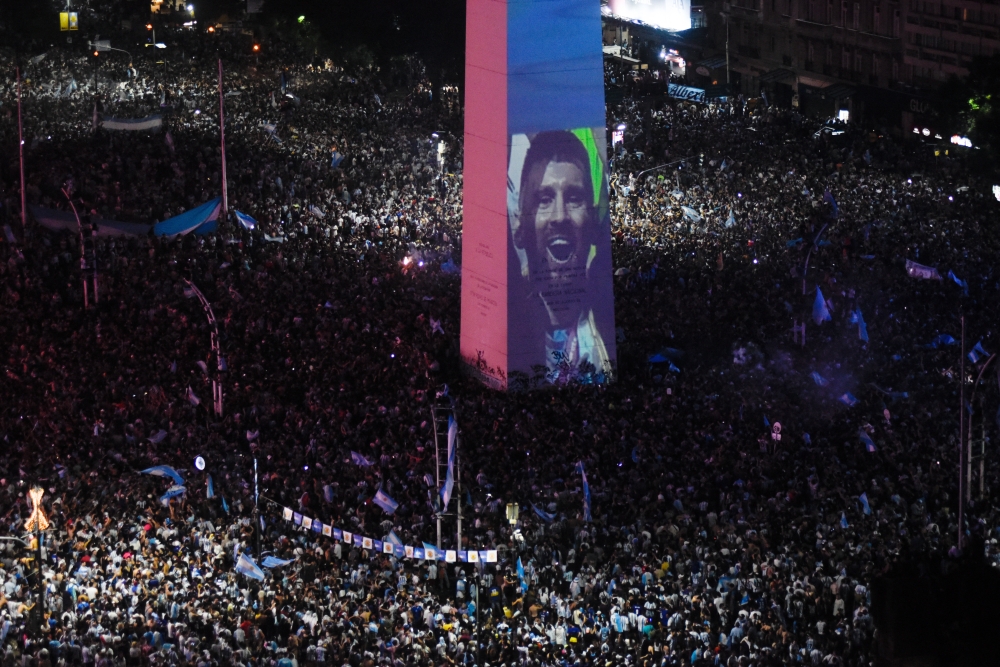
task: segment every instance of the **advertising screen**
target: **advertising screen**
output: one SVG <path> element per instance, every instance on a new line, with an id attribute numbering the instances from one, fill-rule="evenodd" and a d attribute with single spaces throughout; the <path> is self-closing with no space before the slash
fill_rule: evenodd
<path id="1" fill-rule="evenodd" d="M 622 18 L 642 22 L 662 29 L 676 31 L 691 29 L 691 0 L 609 0 L 608 6 L 613 14 Z"/>

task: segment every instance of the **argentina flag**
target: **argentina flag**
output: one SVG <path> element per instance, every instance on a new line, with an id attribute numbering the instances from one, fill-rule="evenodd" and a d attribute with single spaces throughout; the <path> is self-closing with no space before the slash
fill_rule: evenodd
<path id="1" fill-rule="evenodd" d="M 264 572 L 259 568 L 255 562 L 244 553 L 240 553 L 235 567 L 236 571 L 258 581 L 263 581 L 265 578 Z"/>
<path id="2" fill-rule="evenodd" d="M 445 482 L 440 492 L 442 503 L 442 509 L 446 509 L 450 500 L 454 485 L 454 468 L 458 428 L 453 416 L 449 416 L 448 439 L 448 449 L 447 470 Z"/>
<path id="3" fill-rule="evenodd" d="M 252 230 L 256 227 L 257 223 L 255 219 L 248 215 L 237 210 L 235 211 L 235 215 L 237 219 L 241 226 L 248 230 Z"/>
<path id="4" fill-rule="evenodd" d="M 373 498 L 373 502 L 381 508 L 388 514 L 393 514 L 396 510 L 399 504 L 380 488 Z"/>

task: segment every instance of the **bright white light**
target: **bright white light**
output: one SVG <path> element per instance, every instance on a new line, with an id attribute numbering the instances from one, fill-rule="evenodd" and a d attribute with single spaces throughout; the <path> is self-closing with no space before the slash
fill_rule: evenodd
<path id="1" fill-rule="evenodd" d="M 954 135 L 950 138 L 950 142 L 957 145 L 969 148 L 973 147 L 971 140 L 967 137 L 962 136 L 958 135 Z"/>
<path id="2" fill-rule="evenodd" d="M 922 131 L 923 136 L 927 137 L 930 136 L 930 131 L 928 128 L 924 128 Z"/>
<path id="3" fill-rule="evenodd" d="M 157 43 L 156 42 L 155 47 L 161 49 L 166 49 L 167 47 L 168 46 L 164 43 Z"/>
<path id="4" fill-rule="evenodd" d="M 194 11 L 194 7 L 193 4 L 190 4 L 186 6 L 188 11 L 192 12 Z"/>
<path id="5" fill-rule="evenodd" d="M 844 122 L 848 122 L 850 114 L 849 110 L 841 109 L 838 113 L 838 120 Z"/>
<path id="6" fill-rule="evenodd" d="M 992 191 L 997 201 L 1000 201 L 1000 185 L 995 185 L 992 187 Z"/>
<path id="7" fill-rule="evenodd" d="M 202 456 L 197 456 L 195 460 L 195 466 L 199 471 L 203 471 L 206 466 L 206 462 Z"/>

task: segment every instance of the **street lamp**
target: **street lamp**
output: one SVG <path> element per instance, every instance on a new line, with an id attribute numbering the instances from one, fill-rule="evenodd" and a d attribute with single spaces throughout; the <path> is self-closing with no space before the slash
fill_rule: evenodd
<path id="1" fill-rule="evenodd" d="M 519 515 L 519 505 L 516 503 L 508 503 L 506 506 L 506 515 L 508 521 L 512 527 L 516 525 L 518 521 Z"/>

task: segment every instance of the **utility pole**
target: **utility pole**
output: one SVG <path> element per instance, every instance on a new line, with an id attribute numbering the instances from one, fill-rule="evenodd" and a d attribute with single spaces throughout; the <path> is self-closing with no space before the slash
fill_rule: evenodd
<path id="1" fill-rule="evenodd" d="M 81 278 L 85 311 L 89 307 L 88 289 L 86 271 L 87 268 L 85 254 L 85 242 L 81 220 L 73 202 L 68 189 L 64 187 L 62 191 L 70 205 L 76 219 L 78 227 L 78 239 L 80 247 L 80 258 Z M 95 275 L 95 298 L 96 296 L 96 273 Z"/>
<path id="2" fill-rule="evenodd" d="M 455 450 L 455 496 L 457 512 L 457 533 L 456 552 L 462 549 L 462 508 L 461 487 L 460 480 L 461 476 L 460 453 L 460 447 L 461 439 L 460 435 L 456 434 Z"/>
<path id="3" fill-rule="evenodd" d="M 262 531 L 260 523 L 259 500 L 258 469 L 258 461 L 256 456 L 254 456 L 254 499 L 255 503 L 254 508 L 254 533 L 256 537 L 256 555 L 259 561 L 261 557 L 261 533 Z"/>
<path id="4" fill-rule="evenodd" d="M 437 417 L 437 405 L 431 404 L 432 416 L 432 422 L 434 429 L 435 467 L 435 490 L 438 500 L 440 497 L 439 492 L 441 484 L 440 473 L 439 439 Z M 436 548 L 440 551 L 442 547 L 442 513 L 444 508 L 441 508 L 436 514 Z"/>
<path id="5" fill-rule="evenodd" d="M 24 145 L 22 115 L 22 92 L 20 72 L 19 66 L 16 70 L 17 86 L 18 110 L 19 150 L 20 167 L 21 207 L 22 235 L 26 232 L 26 191 L 25 174 L 24 151 Z"/>
<path id="6" fill-rule="evenodd" d="M 961 318 L 961 349 L 960 372 L 960 408 L 959 412 L 960 428 L 959 451 L 960 455 L 959 468 L 959 487 L 958 528 L 957 545 L 960 550 L 963 546 L 964 528 L 965 493 L 965 460 L 966 456 L 965 435 L 965 419 L 964 415 L 965 407 L 964 393 L 965 383 L 964 367 L 965 353 L 965 325 L 964 314 Z"/>
<path id="7" fill-rule="evenodd" d="M 216 416 L 221 418 L 223 411 L 223 390 L 217 374 L 223 370 L 223 361 L 219 341 L 217 322 L 211 305 L 194 283 L 189 280 L 184 280 L 188 286 L 199 300 L 202 306 L 210 328 L 210 342 L 211 350 L 216 359 L 217 372 L 212 378 L 213 405 Z"/>
<path id="8" fill-rule="evenodd" d="M 228 205 L 227 182 L 226 157 L 224 130 L 224 104 L 223 81 L 223 70 L 221 58 L 218 61 L 218 81 L 219 103 L 220 129 L 221 160 L 222 182 L 222 217 L 224 222 L 228 223 Z"/>

